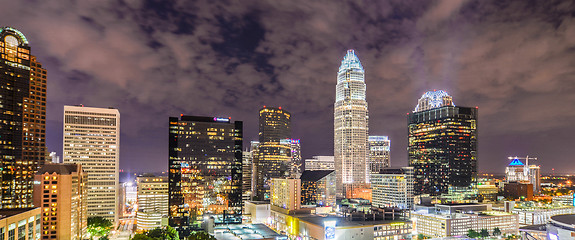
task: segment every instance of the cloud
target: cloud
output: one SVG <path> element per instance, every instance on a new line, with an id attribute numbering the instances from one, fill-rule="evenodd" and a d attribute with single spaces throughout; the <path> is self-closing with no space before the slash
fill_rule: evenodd
<path id="1" fill-rule="evenodd" d="M 522 135 L 527 143 L 513 146 L 536 146 L 542 157 L 564 164 L 571 160 L 564 151 L 552 151 L 542 143 L 556 141 L 541 134 L 559 129 L 575 130 L 568 121 L 575 118 L 572 110 L 575 75 L 572 69 L 575 59 L 575 24 L 573 4 L 541 1 L 537 4 L 490 1 L 287 1 L 155 1 L 151 0 L 99 1 L 69 1 L 47 2 L 25 1 L 7 1 L 0 15 L 0 22 L 20 29 L 30 39 L 32 51 L 49 71 L 48 142 L 51 150 L 60 150 L 60 143 L 49 139 L 61 139 L 61 109 L 64 104 L 83 104 L 93 106 L 117 106 L 122 114 L 123 136 L 122 167 L 149 170 L 167 168 L 166 118 L 180 114 L 229 116 L 244 121 L 245 140 L 257 138 L 257 110 L 264 105 L 282 106 L 293 113 L 294 137 L 302 139 L 304 157 L 332 154 L 333 110 L 337 68 L 347 48 L 355 48 L 366 70 L 371 133 L 392 136 L 392 160 L 395 165 L 406 165 L 405 113 L 412 111 L 418 98 L 428 89 L 444 89 L 453 95 L 456 105 L 480 107 L 480 161 L 495 163 L 512 150 L 495 147 L 491 142 L 503 141 L 503 135 Z M 479 164 L 486 171 L 503 171 L 493 164 Z M 573 142 L 573 137 L 562 136 L 563 142 Z M 527 149 L 517 147 L 518 154 Z"/>

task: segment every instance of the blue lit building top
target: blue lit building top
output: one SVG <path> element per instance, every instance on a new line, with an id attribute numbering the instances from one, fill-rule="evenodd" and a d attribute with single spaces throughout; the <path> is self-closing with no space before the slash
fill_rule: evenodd
<path id="1" fill-rule="evenodd" d="M 432 90 L 434 91 L 429 91 L 423 94 L 421 98 L 418 101 L 418 103 L 414 111 L 414 112 L 418 112 L 440 107 L 447 106 L 455 106 L 453 103 L 452 97 L 446 92 L 442 90 Z"/>
<path id="2" fill-rule="evenodd" d="M 342 61 L 339 69 L 339 73 L 343 72 L 343 71 L 351 69 L 356 71 L 363 72 L 364 72 L 364 69 L 359 59 L 352 48 L 348 50 L 346 55 Z"/>
<path id="3" fill-rule="evenodd" d="M 524 166 L 524 165 L 519 159 L 515 159 L 508 165 L 511 166 Z"/>

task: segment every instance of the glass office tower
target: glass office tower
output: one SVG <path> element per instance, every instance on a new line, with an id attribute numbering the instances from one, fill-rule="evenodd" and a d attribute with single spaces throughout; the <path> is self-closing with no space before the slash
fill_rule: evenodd
<path id="1" fill-rule="evenodd" d="M 451 97 L 445 91 L 431 91 L 424 94 L 420 99 L 414 112 L 408 115 L 408 145 L 409 165 L 414 167 L 415 187 L 414 191 L 415 195 L 424 194 L 437 195 L 448 192 L 448 187 L 469 187 L 475 181 L 477 172 L 477 122 L 478 108 L 455 107 Z"/>
<path id="2" fill-rule="evenodd" d="M 199 229 L 203 217 L 213 216 L 216 224 L 225 223 L 241 223 L 242 203 L 242 145 L 243 123 L 239 121 L 232 122 L 230 118 L 190 116 L 182 115 L 179 119 L 175 117 L 169 117 L 169 224 L 186 237 L 192 230 Z"/>

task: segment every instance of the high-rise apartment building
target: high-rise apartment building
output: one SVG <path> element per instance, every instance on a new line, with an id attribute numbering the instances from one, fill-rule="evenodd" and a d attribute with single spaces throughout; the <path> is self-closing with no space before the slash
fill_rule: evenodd
<path id="1" fill-rule="evenodd" d="M 300 139 L 286 139 L 288 140 L 290 144 L 291 152 L 290 157 L 291 155 L 290 172 L 290 177 L 294 178 L 298 178 L 301 176 L 302 172 L 302 167 L 301 150 Z"/>
<path id="2" fill-rule="evenodd" d="M 234 122 L 229 118 L 191 116 L 182 115 L 179 119 L 175 117 L 169 117 L 169 225 L 177 229 L 183 236 L 187 236 L 192 230 L 197 229 L 205 214 L 213 215 L 216 223 L 241 223 L 242 205 L 242 148 L 243 124 L 240 120 Z"/>
<path id="3" fill-rule="evenodd" d="M 47 163 L 38 170 L 35 176 L 34 197 L 34 205 L 41 208 L 42 216 L 41 226 L 43 239 L 64 239 L 79 240 L 87 238 L 87 191 L 86 186 L 88 179 L 80 164 L 57 164 Z"/>
<path id="4" fill-rule="evenodd" d="M 116 223 L 118 222 L 118 204 L 119 172 L 120 140 L 120 114 L 117 109 L 109 108 L 100 108 L 77 106 L 64 106 L 63 152 L 63 163 L 80 164 L 88 177 L 87 188 L 87 205 L 88 217 L 97 216 L 104 217 Z"/>
<path id="5" fill-rule="evenodd" d="M 372 201 L 372 206 L 380 208 L 393 207 L 403 209 L 413 209 L 414 198 L 413 191 L 414 178 L 413 177 L 413 167 L 404 167 L 402 168 L 387 168 L 380 171 L 379 173 L 371 175 Z"/>
<path id="6" fill-rule="evenodd" d="M 305 170 L 315 171 L 316 170 L 335 170 L 334 161 L 334 156 L 314 156 L 310 159 L 306 159 L 304 165 Z"/>
<path id="7" fill-rule="evenodd" d="M 370 174 L 376 174 L 385 168 L 390 167 L 390 139 L 386 136 L 369 136 L 368 140 L 369 152 L 369 160 L 368 165 Z"/>
<path id="8" fill-rule="evenodd" d="M 9 27 L 1 27 L 0 32 L 0 80 L 0 109 L 3 113 L 0 117 L 0 155 L 1 187 L 2 185 L 0 208 L 28 208 L 33 206 L 33 185 L 34 173 L 44 160 L 46 151 L 45 140 L 46 104 L 46 71 L 31 53 L 28 41 L 24 35 L 16 29 Z"/>
<path id="9" fill-rule="evenodd" d="M 415 195 L 424 194 L 437 195 L 448 192 L 449 187 L 468 187 L 475 181 L 477 172 L 477 120 L 478 108 L 458 107 L 453 105 L 452 97 L 442 90 L 426 92 L 419 100 L 414 112 L 408 115 L 408 145 L 409 165 L 414 167 L 415 185 Z"/>
<path id="10" fill-rule="evenodd" d="M 259 112 L 259 144 L 257 150 L 258 156 L 253 158 L 256 166 L 256 197 L 261 200 L 269 199 L 270 195 L 270 186 L 272 178 L 282 178 L 290 176 L 291 165 L 292 161 L 291 154 L 292 148 L 290 140 L 291 138 L 291 114 L 283 108 L 268 107 L 264 106 Z"/>
<path id="11" fill-rule="evenodd" d="M 368 105 L 366 99 L 366 95 L 365 72 L 358 57 L 353 50 L 348 50 L 346 55 L 342 61 L 337 76 L 336 95 L 334 119 L 334 150 L 335 166 L 337 181 L 338 194 L 343 195 L 344 189 L 343 184 L 363 184 L 369 182 L 369 175 L 367 163 L 368 153 Z"/>
<path id="12" fill-rule="evenodd" d="M 149 230 L 160 227 L 167 226 L 168 222 L 168 177 L 149 175 L 144 175 L 136 177 L 137 187 L 137 196 L 138 210 L 136 215 L 137 230 Z"/>
<path id="13" fill-rule="evenodd" d="M 529 158 L 531 157 L 524 158 L 520 158 L 526 160 L 526 165 L 517 157 L 509 157 L 510 160 L 512 160 L 506 169 L 506 183 L 515 182 L 531 183 L 533 186 L 533 193 L 538 195 L 541 191 L 540 167 L 536 165 L 529 165 L 528 160 L 537 160 L 537 158 Z"/>
<path id="14" fill-rule="evenodd" d="M 301 208 L 301 180 L 292 178 L 273 178 L 271 181 L 271 193 L 270 202 L 272 206 L 275 206 L 289 210 L 296 210 Z"/>

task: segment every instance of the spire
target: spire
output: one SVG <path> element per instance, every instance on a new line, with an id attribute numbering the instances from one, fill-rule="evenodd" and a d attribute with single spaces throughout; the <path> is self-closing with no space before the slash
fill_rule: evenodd
<path id="1" fill-rule="evenodd" d="M 344 57 L 342 61 L 339 69 L 339 73 L 340 72 L 350 69 L 353 69 L 357 71 L 364 72 L 364 70 L 359 59 L 355 53 L 353 49 L 349 49 Z"/>
<path id="2" fill-rule="evenodd" d="M 432 90 L 434 91 L 429 91 L 422 95 L 422 96 L 418 101 L 418 103 L 414 111 L 414 112 L 418 112 L 440 107 L 447 106 L 454 106 L 452 98 L 447 92 L 440 90 Z"/>

